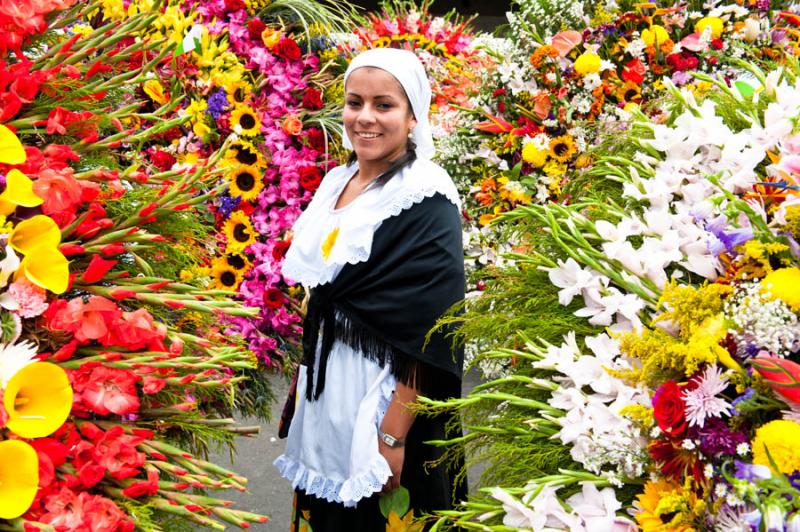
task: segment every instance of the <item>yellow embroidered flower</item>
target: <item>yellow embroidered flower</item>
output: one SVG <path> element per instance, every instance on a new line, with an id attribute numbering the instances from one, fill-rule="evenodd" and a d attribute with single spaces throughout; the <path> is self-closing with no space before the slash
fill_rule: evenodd
<path id="1" fill-rule="evenodd" d="M 595 73 L 600 72 L 601 62 L 600 56 L 593 52 L 586 51 L 575 60 L 573 67 L 575 71 L 584 76 Z"/>
<path id="2" fill-rule="evenodd" d="M 797 444 L 800 439 L 800 424 L 793 421 L 783 420 L 774 420 L 757 429 L 752 448 L 753 454 L 753 463 L 769 467 L 776 473 L 790 474 L 800 469 L 800 448 Z M 777 467 L 778 471 L 773 469 L 767 456 L 767 451 Z"/>
<path id="3" fill-rule="evenodd" d="M 762 290 L 769 293 L 774 300 L 776 298 L 781 300 L 795 312 L 800 311 L 800 268 L 795 267 L 778 269 L 766 275 L 761 284 Z"/>
<path id="4" fill-rule="evenodd" d="M 246 214 L 240 211 L 234 211 L 222 227 L 227 240 L 226 253 L 237 253 L 242 251 L 248 246 L 256 241 L 257 234 L 250 220 Z"/>
<path id="5" fill-rule="evenodd" d="M 230 116 L 230 121 L 231 129 L 238 134 L 245 136 L 254 136 L 259 134 L 261 127 L 261 121 L 256 111 L 248 105 L 244 104 L 235 104 Z"/>
<path id="6" fill-rule="evenodd" d="M 577 147 L 571 136 L 567 135 L 562 135 L 552 139 L 549 146 L 550 152 L 550 156 L 555 160 L 561 162 L 568 162 L 577 151 Z"/>
<path id="7" fill-rule="evenodd" d="M 339 228 L 337 227 L 330 232 L 322 244 L 321 248 L 324 259 L 327 261 L 334 246 L 336 242 L 339 232 Z"/>
<path id="8" fill-rule="evenodd" d="M 538 168 L 542 167 L 547 162 L 547 151 L 538 149 L 531 141 L 530 143 L 525 144 L 522 151 L 522 157 L 524 161 L 532 165 L 533 167 Z"/>
<path id="9" fill-rule="evenodd" d="M 256 199 L 264 187 L 260 170 L 257 167 L 248 165 L 233 166 L 230 171 L 225 174 L 229 184 L 229 193 L 233 196 L 238 196 L 245 201 L 252 201 Z"/>
<path id="10" fill-rule="evenodd" d="M 720 37 L 724 28 L 724 23 L 719 17 L 708 16 L 700 19 L 695 25 L 695 32 L 702 34 L 708 28 L 710 31 L 712 38 L 716 39 Z"/>

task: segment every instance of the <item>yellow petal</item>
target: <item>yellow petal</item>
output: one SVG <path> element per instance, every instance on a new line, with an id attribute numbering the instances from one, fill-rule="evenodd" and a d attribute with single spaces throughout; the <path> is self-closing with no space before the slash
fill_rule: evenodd
<path id="1" fill-rule="evenodd" d="M 17 251 L 23 254 L 29 253 L 32 249 L 44 246 L 55 248 L 60 243 L 61 237 L 61 232 L 57 225 L 50 217 L 43 215 L 37 215 L 23 221 L 16 225 L 12 231 L 9 240 L 10 245 Z"/>
<path id="2" fill-rule="evenodd" d="M 25 513 L 30 507 L 33 502 L 38 489 L 39 477 L 37 452 L 28 443 L 18 440 L 7 440 L 0 442 L 0 519 L 14 519 Z"/>
<path id="3" fill-rule="evenodd" d="M 6 189 L 0 196 L 0 214 L 7 215 L 15 210 L 16 206 L 33 207 L 43 204 L 43 199 L 38 196 L 34 193 L 32 188 L 33 182 L 23 173 L 16 169 L 11 169 L 6 176 Z"/>
<path id="4" fill-rule="evenodd" d="M 26 154 L 22 145 L 15 133 L 5 126 L 0 125 L 0 163 L 7 164 L 16 165 L 24 163 L 26 159 Z"/>
<path id="5" fill-rule="evenodd" d="M 24 275 L 28 280 L 37 285 L 56 294 L 61 294 L 67 290 L 69 282 L 69 262 L 63 254 L 54 246 L 44 245 L 28 251 L 21 263 L 16 276 Z"/>
<path id="6" fill-rule="evenodd" d="M 71 411 L 73 399 L 73 392 L 67 374 L 60 366 L 46 362 L 35 362 L 19 370 L 9 381 L 4 393 L 3 402 L 9 417 L 7 428 L 23 438 L 38 438 L 48 436 L 58 429 L 65 422 Z"/>

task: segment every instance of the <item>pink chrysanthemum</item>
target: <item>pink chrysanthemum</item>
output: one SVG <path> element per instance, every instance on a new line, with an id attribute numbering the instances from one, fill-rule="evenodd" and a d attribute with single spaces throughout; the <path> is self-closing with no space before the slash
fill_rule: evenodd
<path id="1" fill-rule="evenodd" d="M 684 391 L 683 396 L 686 408 L 685 413 L 689 425 L 703 427 L 706 420 L 711 417 L 720 417 L 724 414 L 730 414 L 732 407 L 726 399 L 716 396 L 728 387 L 728 380 L 723 377 L 720 368 L 715 365 L 708 365 L 702 376 L 697 380 L 695 388 Z"/>

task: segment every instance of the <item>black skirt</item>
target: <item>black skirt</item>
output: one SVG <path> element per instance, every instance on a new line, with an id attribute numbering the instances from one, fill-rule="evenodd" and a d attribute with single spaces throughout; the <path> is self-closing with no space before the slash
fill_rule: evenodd
<path id="1" fill-rule="evenodd" d="M 446 439 L 458 435 L 461 429 L 447 431 L 446 426 L 452 415 L 440 415 L 433 417 L 416 417 L 406 439 L 404 463 L 400 483 L 409 490 L 411 507 L 416 516 L 451 509 L 455 502 L 466 500 L 467 486 L 465 475 L 456 482 L 455 475 L 463 469 L 463 453 L 458 453 L 457 458 L 447 463 L 431 464 L 441 459 L 444 452 L 442 448 L 424 444 L 425 441 Z M 301 490 L 296 490 L 295 495 L 291 532 L 306 532 L 306 523 L 315 532 L 384 532 L 387 520 L 382 516 L 378 504 L 380 495 L 376 494 L 369 498 L 361 500 L 355 508 L 347 508 L 337 503 L 331 503 L 307 494 Z"/>

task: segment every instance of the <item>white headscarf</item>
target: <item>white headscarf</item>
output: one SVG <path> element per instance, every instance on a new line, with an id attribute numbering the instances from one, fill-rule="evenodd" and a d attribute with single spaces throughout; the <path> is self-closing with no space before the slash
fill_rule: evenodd
<path id="1" fill-rule="evenodd" d="M 432 93 L 429 81 L 423 65 L 414 53 L 410 51 L 392 48 L 375 48 L 361 53 L 352 60 L 345 74 L 344 79 L 345 84 L 354 70 L 364 67 L 372 67 L 379 68 L 387 72 L 397 79 L 403 88 L 410 102 L 414 116 L 417 122 L 412 131 L 417 157 L 421 159 L 431 159 L 435 153 L 431 129 L 428 117 Z M 343 144 L 346 149 L 352 150 L 353 146 L 346 132 L 343 130 Z"/>

